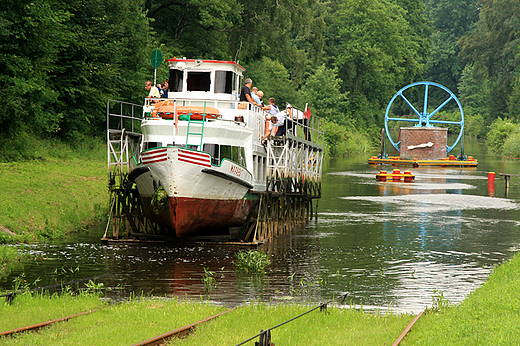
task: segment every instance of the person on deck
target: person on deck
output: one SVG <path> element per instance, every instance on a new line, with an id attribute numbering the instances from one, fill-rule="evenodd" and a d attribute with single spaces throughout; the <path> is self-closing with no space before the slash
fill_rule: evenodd
<path id="1" fill-rule="evenodd" d="M 149 96 L 148 94 L 147 98 L 161 98 L 161 96 L 158 88 L 152 85 L 154 84 L 150 81 L 146 81 L 148 82 L 145 82 L 145 88 L 148 92 L 149 90 Z"/>
<path id="2" fill-rule="evenodd" d="M 262 141 L 272 134 L 274 136 L 283 136 L 286 134 L 287 126 L 287 122 L 292 120 L 292 107 L 289 103 L 286 110 L 277 113 L 277 114 L 270 117 L 269 127 L 265 135 L 261 138 L 261 142 Z"/>
<path id="3" fill-rule="evenodd" d="M 251 96 L 256 103 L 256 104 L 260 106 L 261 105 L 261 101 L 258 95 L 258 88 L 256 87 L 252 87 L 251 92 Z"/>
<path id="4" fill-rule="evenodd" d="M 264 107 L 263 106 L 263 110 L 267 111 L 271 116 L 276 114 L 279 113 L 279 109 L 278 108 L 275 104 L 275 98 L 271 97 L 268 100 L 268 105 Z M 269 115 L 268 117 L 270 117 Z"/>
<path id="5" fill-rule="evenodd" d="M 248 107 L 247 102 L 251 103 L 255 105 L 258 105 L 253 99 L 251 96 L 251 90 L 252 82 L 251 78 L 246 78 L 245 83 L 244 88 L 243 86 L 240 93 L 240 97 L 239 99 L 242 103 L 239 104 L 239 108 L 242 109 L 247 109 Z"/>
<path id="6" fill-rule="evenodd" d="M 260 101 L 259 103 L 261 107 L 264 107 L 263 101 L 263 97 L 264 95 L 263 91 L 259 90 L 257 94 L 258 97 Z"/>

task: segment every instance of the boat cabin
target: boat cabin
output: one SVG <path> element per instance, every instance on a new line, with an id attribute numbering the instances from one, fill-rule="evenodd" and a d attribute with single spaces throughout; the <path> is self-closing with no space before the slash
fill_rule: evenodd
<path id="1" fill-rule="evenodd" d="M 181 58 L 183 59 L 174 58 L 168 60 L 169 68 L 169 83 L 168 98 L 181 98 L 210 99 L 220 100 L 237 101 L 241 87 L 242 80 L 245 69 L 237 63 L 228 61 L 204 60 Z"/>

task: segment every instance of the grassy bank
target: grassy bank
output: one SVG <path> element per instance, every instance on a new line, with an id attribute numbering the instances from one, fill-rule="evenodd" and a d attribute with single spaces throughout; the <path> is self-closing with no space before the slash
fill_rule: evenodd
<path id="1" fill-rule="evenodd" d="M 454 306 L 438 297 L 435 306 L 429 309 L 414 326 L 401 345 L 520 345 L 520 256 L 518 255 L 498 268 L 485 284 L 474 292 L 461 304 Z M 143 299 L 110 306 L 96 312 L 54 325 L 39 332 L 23 334 L 15 338 L 0 338 L 0 345 L 129 345 L 181 327 L 226 310 L 226 308 L 200 302 L 157 299 Z M 392 345 L 412 319 L 410 315 L 387 315 L 369 314 L 352 309 L 340 309 L 329 307 L 325 312 L 313 311 L 272 331 L 272 342 L 282 345 Z M 250 338 L 265 329 L 270 328 L 307 311 L 316 305 L 303 306 L 258 304 L 240 307 L 208 323 L 198 326 L 195 332 L 186 339 L 174 341 L 174 345 L 235 345 Z M 13 317 L 0 322 L 0 330 L 24 326 L 32 322 L 48 320 L 102 306 L 98 299 L 87 296 L 77 298 L 67 295 L 61 298 L 23 295 L 14 299 L 14 304 L 0 303 L 0 314 Z M 257 338 L 246 344 L 253 345 Z"/>
<path id="2" fill-rule="evenodd" d="M 504 263 L 491 274 L 487 282 L 471 294 L 460 305 L 443 308 L 439 313 L 431 313 L 418 321 L 402 345 L 520 345 L 520 255 L 516 254 L 512 260 Z"/>
<path id="3" fill-rule="evenodd" d="M 30 143 L 35 159 L 27 161 L 0 163 L 0 211 L 0 226 L 5 230 L 0 232 L 0 243 L 13 239 L 4 231 L 7 229 L 16 234 L 14 241 L 33 241 L 59 238 L 66 234 L 76 232 L 104 219 L 108 210 L 107 170 L 106 165 L 106 148 L 102 140 L 97 139 L 90 142 L 71 145 L 53 141 L 34 141 Z"/>

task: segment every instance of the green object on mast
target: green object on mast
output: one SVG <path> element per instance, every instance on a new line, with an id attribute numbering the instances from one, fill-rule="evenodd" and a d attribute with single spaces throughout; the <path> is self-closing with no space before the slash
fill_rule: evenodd
<path id="1" fill-rule="evenodd" d="M 157 69 L 161 64 L 163 59 L 161 51 L 158 49 L 157 49 L 153 51 L 151 55 L 151 64 L 154 69 Z"/>

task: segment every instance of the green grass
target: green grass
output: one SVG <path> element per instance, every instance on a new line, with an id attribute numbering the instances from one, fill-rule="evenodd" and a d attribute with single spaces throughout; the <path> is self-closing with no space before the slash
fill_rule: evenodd
<path id="1" fill-rule="evenodd" d="M 106 217 L 109 207 L 107 182 L 106 147 L 98 138 L 90 144 L 72 146 L 57 142 L 41 141 L 35 142 L 37 158 L 29 161 L 1 163 L 0 189 L 0 225 L 7 228 L 18 235 L 14 241 L 32 241 L 59 238 L 66 234 L 76 232 Z M 8 236 L 0 231 L 0 243 L 8 241 Z"/>
<path id="2" fill-rule="evenodd" d="M 192 323 L 226 310 L 227 309 L 204 303 L 190 302 L 180 302 L 176 300 L 152 299 L 145 299 L 141 300 L 135 300 L 107 307 L 99 311 L 50 326 L 37 333 L 25 333 L 13 338 L 0 338 L 0 345 L 111 345 L 130 345 Z M 23 321 L 18 321 L 18 327 L 28 325 Z M 70 312 L 63 311 L 59 317 L 63 317 Z M 23 310 L 19 307 L 15 307 L 11 310 Z M 71 298 L 65 298 L 66 302 L 70 302 Z M 83 311 L 86 311 L 87 306 L 83 306 Z M 1 313 L 11 312 L 6 310 Z"/>
<path id="3" fill-rule="evenodd" d="M 410 345 L 520 345 L 520 255 L 515 255 L 512 260 L 504 263 L 491 274 L 487 282 L 481 287 L 472 293 L 459 305 L 442 309 L 437 313 L 429 313 L 421 318 L 414 326 L 412 330 L 401 345 L 405 346 Z"/>
<path id="4" fill-rule="evenodd" d="M 338 345 L 391 345 L 414 317 L 406 315 L 397 316 L 392 314 L 385 316 L 369 314 L 350 309 L 340 309 L 330 307 L 323 313 L 318 309 L 271 331 L 271 341 L 278 345 L 326 345 L 331 346 Z M 221 316 L 215 321 L 197 328 L 196 332 L 185 340 L 172 342 L 173 345 L 191 346 L 198 345 L 235 345 L 246 340 L 264 330 L 268 329 L 305 312 L 309 310 L 314 306 L 280 305 L 276 306 L 259 305 L 242 307 L 233 312 Z M 245 345 L 253 345 L 257 338 Z"/>
<path id="5" fill-rule="evenodd" d="M 0 319 L 0 331 L 4 331 L 51 320 L 102 307 L 106 304 L 101 302 L 97 296 L 83 294 L 74 296 L 67 294 L 59 296 L 55 294 L 51 296 L 44 294 L 38 294 L 22 293 L 16 295 L 12 304 L 8 304 L 5 300 L 0 301 L 0 315 L 4 317 Z"/>

